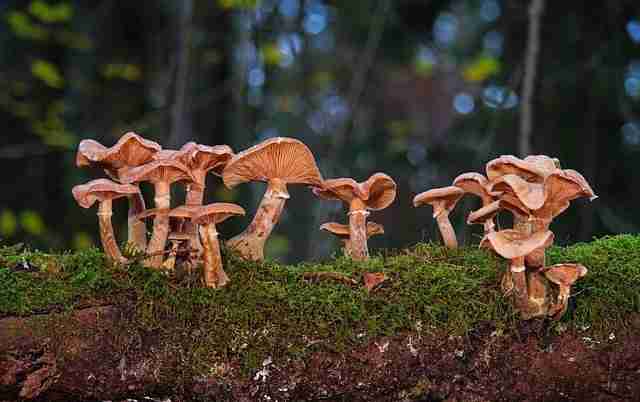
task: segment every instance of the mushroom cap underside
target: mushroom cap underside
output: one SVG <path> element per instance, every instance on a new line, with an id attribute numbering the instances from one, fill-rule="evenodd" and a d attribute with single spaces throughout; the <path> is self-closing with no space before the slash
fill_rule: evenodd
<path id="1" fill-rule="evenodd" d="M 72 194 L 80 206 L 84 208 L 89 208 L 97 201 L 111 200 L 122 197 L 127 197 L 136 194 L 140 194 L 140 190 L 137 186 L 129 184 L 122 184 L 116 183 L 108 179 L 97 179 L 84 184 L 73 187 Z"/>

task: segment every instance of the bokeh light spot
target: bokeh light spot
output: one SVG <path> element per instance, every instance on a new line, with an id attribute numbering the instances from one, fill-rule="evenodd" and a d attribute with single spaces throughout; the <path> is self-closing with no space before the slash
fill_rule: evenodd
<path id="1" fill-rule="evenodd" d="M 456 95 L 453 102 L 454 108 L 458 113 L 466 115 L 472 112 L 475 108 L 475 103 L 473 97 L 467 93 L 462 92 Z"/>

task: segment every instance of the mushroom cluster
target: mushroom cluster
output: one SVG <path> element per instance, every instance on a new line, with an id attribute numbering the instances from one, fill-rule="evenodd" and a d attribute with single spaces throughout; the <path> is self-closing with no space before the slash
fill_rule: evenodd
<path id="1" fill-rule="evenodd" d="M 105 255 L 115 263 L 128 263 L 118 245 L 111 221 L 113 199 L 126 197 L 129 201 L 128 244 L 146 254 L 145 264 L 153 268 L 174 270 L 179 256 L 186 268 L 202 262 L 204 283 L 217 289 L 230 281 L 223 269 L 216 225 L 231 216 L 244 215 L 244 211 L 240 206 L 227 203 L 203 204 L 207 176 L 209 172 L 221 177 L 225 185 L 230 189 L 244 182 L 261 181 L 268 185 L 252 221 L 244 231 L 227 241 L 224 245 L 250 260 L 263 260 L 266 241 L 280 218 L 286 202 L 290 197 L 287 186 L 291 184 L 302 184 L 312 187 L 315 194 L 322 198 L 342 200 L 350 205 L 349 225 L 341 228 L 331 225 L 321 228 L 335 232 L 344 239 L 346 254 L 356 260 L 368 258 L 367 237 L 385 232 L 381 225 L 365 222 L 370 211 L 386 208 L 395 198 L 395 182 L 385 174 L 377 173 L 361 184 L 349 179 L 323 180 L 313 155 L 306 145 L 297 139 L 280 137 L 272 138 L 236 154 L 226 145 L 208 146 L 190 142 L 178 150 L 166 150 L 156 143 L 129 131 L 113 147 L 107 147 L 93 140 L 84 140 L 79 144 L 76 160 L 77 166 L 103 169 L 110 179 L 102 178 L 73 188 L 72 193 L 81 207 L 90 208 L 97 200 L 101 239 Z M 171 186 L 177 183 L 184 185 L 186 196 L 184 205 L 172 206 Z M 154 190 L 154 206 L 148 210 L 139 186 L 143 182 L 152 183 Z M 152 234 L 147 236 L 146 219 L 153 219 Z"/>
<path id="2" fill-rule="evenodd" d="M 414 206 L 431 205 L 445 244 L 451 248 L 457 247 L 456 235 L 448 217 L 458 201 L 467 193 L 480 197 L 482 204 L 481 208 L 469 214 L 467 224 L 483 224 L 485 234 L 479 246 L 488 248 L 510 261 L 509 269 L 504 273 L 501 282 L 503 292 L 513 297 L 514 305 L 524 319 L 546 315 L 558 320 L 566 311 L 571 285 L 588 271 L 581 264 L 560 264 L 546 267 L 545 250 L 553 244 L 554 234 L 549 230 L 552 220 L 566 210 L 572 200 L 587 196 L 591 201 L 597 197 L 585 178 L 575 170 L 561 168 L 558 160 L 544 155 L 532 155 L 522 159 L 506 154 L 486 164 L 486 177 L 478 173 L 465 173 L 455 178 L 451 186 L 429 190 L 414 197 Z M 513 214 L 513 228 L 496 231 L 495 218 L 501 210 Z"/>
<path id="3" fill-rule="evenodd" d="M 222 266 L 215 224 L 233 215 L 244 215 L 244 210 L 237 205 L 222 203 L 203 205 L 206 174 L 210 172 L 219 175 L 234 155 L 232 149 L 225 145 L 211 147 L 192 143 L 185 144 L 180 150 L 163 150 L 160 145 L 129 131 L 113 147 L 107 147 L 93 140 L 83 140 L 79 145 L 76 157 L 77 167 L 91 167 L 103 169 L 110 179 L 101 178 L 73 188 L 72 192 L 80 207 L 89 208 L 97 201 L 101 240 L 106 256 L 115 263 L 127 263 L 118 245 L 111 221 L 113 199 L 126 197 L 129 201 L 128 240 L 129 245 L 146 254 L 145 264 L 153 268 L 174 269 L 177 255 L 183 256 L 190 265 L 203 260 L 204 280 L 207 287 L 221 287 L 227 282 Z M 175 183 L 180 183 L 186 187 L 186 205 L 171 208 L 171 185 Z M 138 186 L 144 182 L 152 183 L 154 190 L 154 208 L 148 209 Z M 148 238 L 145 221 L 148 217 L 153 219 L 153 230 Z"/>

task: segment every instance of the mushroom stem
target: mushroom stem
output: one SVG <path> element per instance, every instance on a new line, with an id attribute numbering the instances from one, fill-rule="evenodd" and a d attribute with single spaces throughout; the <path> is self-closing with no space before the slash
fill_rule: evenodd
<path id="1" fill-rule="evenodd" d="M 111 261 L 119 263 L 126 263 L 127 261 L 122 255 L 118 246 L 115 238 L 111 219 L 112 215 L 112 200 L 108 199 L 100 202 L 97 215 L 99 220 L 101 242 L 106 255 Z"/>
<path id="2" fill-rule="evenodd" d="M 362 261 L 368 259 L 369 256 L 367 242 L 367 230 L 366 219 L 369 214 L 369 212 L 363 209 L 349 211 L 348 217 L 349 215 L 350 245 L 350 249 L 349 253 L 351 258 L 356 261 Z"/>
<path id="3" fill-rule="evenodd" d="M 449 219 L 447 211 L 442 211 L 436 215 L 436 220 L 444 243 L 447 248 L 454 249 L 458 247 L 458 243 L 454 229 Z"/>
<path id="4" fill-rule="evenodd" d="M 219 288 L 226 285 L 229 281 L 229 279 L 223 269 L 217 230 L 215 224 L 199 225 L 199 231 L 203 246 L 203 258 L 204 262 L 203 269 L 203 275 L 205 286 L 213 288 Z"/>
<path id="5" fill-rule="evenodd" d="M 187 186 L 185 204 L 188 206 L 199 206 L 203 205 L 204 197 L 204 177 L 199 176 L 197 172 L 192 172 L 195 177 L 200 181 L 191 184 Z M 199 238 L 197 225 L 196 225 L 189 220 L 185 224 L 185 233 L 191 236 L 191 242 L 194 247 L 201 252 L 202 250 L 202 245 Z"/>
<path id="6" fill-rule="evenodd" d="M 276 223 L 278 222 L 286 202 L 289 197 L 286 187 L 286 183 L 278 179 L 274 179 L 269 181 L 267 189 L 251 223 L 244 231 L 226 242 L 226 245 L 240 253 L 242 257 L 250 260 L 259 261 L 264 260 L 264 246 Z"/>
<path id="7" fill-rule="evenodd" d="M 151 239 L 148 244 L 147 253 L 153 255 L 150 259 L 149 266 L 156 268 L 161 268 L 163 259 L 163 253 L 167 241 L 169 229 L 169 218 L 168 214 L 162 213 L 157 213 L 154 219 L 153 228 L 153 233 Z M 163 182 L 155 182 L 155 207 L 160 210 L 168 210 L 170 207 L 170 183 L 161 181 Z"/>
<path id="8" fill-rule="evenodd" d="M 342 240 L 343 244 L 343 253 L 345 257 L 347 257 L 351 258 L 351 240 L 348 238 L 346 238 Z"/>
<path id="9" fill-rule="evenodd" d="M 547 296 L 548 282 L 538 270 L 530 270 L 527 274 L 528 296 L 530 311 L 530 317 L 546 315 L 548 308 L 548 301 Z"/>
<path id="10" fill-rule="evenodd" d="M 128 199 L 129 203 L 128 216 L 128 241 L 134 245 L 138 250 L 143 251 L 147 248 L 146 226 L 144 221 L 139 220 L 136 216 L 145 211 L 145 204 L 144 199 L 140 193 L 132 195 Z"/>
<path id="11" fill-rule="evenodd" d="M 526 312 L 528 305 L 528 294 L 525 267 L 524 257 L 516 257 L 511 260 L 510 270 L 514 286 L 514 299 L 516 308 L 522 313 Z"/>
<path id="12" fill-rule="evenodd" d="M 557 301 L 551 306 L 549 310 L 548 315 L 554 317 L 552 318 L 557 319 L 563 316 L 567 309 L 569 296 L 570 296 L 570 286 L 564 286 L 560 285 L 559 292 L 557 297 Z"/>
<path id="13" fill-rule="evenodd" d="M 545 253 L 546 247 L 541 247 L 536 249 L 526 256 L 526 265 L 532 268 L 540 268 L 545 266 Z M 534 233 L 541 231 L 545 231 L 549 229 L 551 219 L 535 219 L 530 222 L 531 228 L 531 232 Z"/>

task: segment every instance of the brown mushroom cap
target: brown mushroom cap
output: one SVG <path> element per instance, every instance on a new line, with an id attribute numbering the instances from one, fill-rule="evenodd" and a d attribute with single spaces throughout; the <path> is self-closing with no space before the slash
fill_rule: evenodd
<path id="1" fill-rule="evenodd" d="M 320 187 L 314 187 L 313 191 L 315 195 L 321 198 L 331 200 L 340 200 L 346 203 L 350 203 L 354 199 L 358 199 L 362 201 L 367 209 L 376 211 L 386 208 L 395 200 L 396 194 L 396 184 L 392 178 L 383 173 L 376 173 L 371 176 L 366 181 L 359 183 L 350 178 L 341 178 L 325 180 Z"/>
<path id="2" fill-rule="evenodd" d="M 443 211 L 451 212 L 457 203 L 464 194 L 465 192 L 461 188 L 454 186 L 449 186 L 447 187 L 432 189 L 416 195 L 413 200 L 414 208 L 428 204 L 434 205 L 434 218 Z M 443 210 L 436 210 L 435 203 L 439 203 L 443 202 Z"/>
<path id="3" fill-rule="evenodd" d="M 155 217 L 156 216 L 168 215 L 170 214 L 172 210 L 171 209 L 163 208 L 150 208 L 152 209 L 147 209 L 144 211 L 138 214 L 133 217 L 137 220 L 143 220 Z"/>
<path id="4" fill-rule="evenodd" d="M 318 186 L 322 183 L 322 178 L 315 161 L 313 155 L 306 145 L 297 139 L 281 137 L 275 137 L 254 146 L 235 155 L 228 163 L 222 173 L 224 183 L 228 188 L 232 188 L 239 184 L 250 181 L 262 181 L 267 182 L 272 179 L 279 179 L 286 183 L 306 184 Z"/>
<path id="5" fill-rule="evenodd" d="M 558 264 L 546 267 L 542 271 L 546 278 L 557 285 L 564 286 L 570 286 L 580 278 L 586 275 L 588 271 L 587 268 L 580 264 L 568 263 L 563 264 Z"/>
<path id="6" fill-rule="evenodd" d="M 511 212 L 515 216 L 523 217 L 531 215 L 531 211 L 514 195 L 509 193 L 507 193 L 500 196 L 500 208 Z"/>
<path id="7" fill-rule="evenodd" d="M 196 142 L 188 142 L 179 151 L 186 152 L 188 156 L 186 162 L 184 162 L 189 168 L 210 171 L 219 176 L 221 175 L 228 162 L 233 158 L 234 154 L 232 149 L 226 145 L 209 146 L 195 143 Z"/>
<path id="8" fill-rule="evenodd" d="M 235 204 L 227 203 L 213 203 L 199 207 L 197 212 L 193 216 L 193 222 L 200 225 L 211 224 L 217 224 L 222 222 L 230 217 L 240 215 L 245 215 L 245 210 L 241 207 Z"/>
<path id="9" fill-rule="evenodd" d="M 123 197 L 127 197 L 135 194 L 139 194 L 140 190 L 136 186 L 128 184 L 122 184 L 116 183 L 108 179 L 97 179 L 82 185 L 75 186 L 72 190 L 72 194 L 80 206 L 84 208 L 89 208 L 97 201 L 111 200 Z"/>
<path id="10" fill-rule="evenodd" d="M 494 192 L 510 193 L 514 194 L 522 203 L 526 207 L 529 209 L 534 210 L 541 208 L 544 204 L 546 198 L 545 195 L 545 188 L 542 184 L 529 182 L 514 174 L 507 174 L 496 179 L 491 186 L 491 191 Z"/>
<path id="11" fill-rule="evenodd" d="M 162 149 L 160 145 L 153 141 L 147 140 L 132 132 L 128 132 L 119 139 L 115 145 L 109 148 L 106 147 L 96 141 L 88 139 L 80 142 L 76 156 L 76 165 L 79 167 L 91 166 L 91 165 L 103 168 L 113 177 L 117 177 L 117 171 L 125 167 L 132 167 L 144 164 L 152 160 L 154 155 Z"/>
<path id="12" fill-rule="evenodd" d="M 471 172 L 469 173 L 465 173 L 458 176 L 453 180 L 453 185 L 462 189 L 467 193 L 470 193 L 482 198 L 489 196 L 489 191 L 487 187 L 489 183 L 486 177 L 479 173 Z"/>
<path id="13" fill-rule="evenodd" d="M 514 174 L 530 182 L 543 182 L 545 175 L 537 166 L 533 164 L 511 155 L 504 155 L 487 163 L 486 170 L 488 180 L 492 182 L 502 176 L 509 174 Z"/>
<path id="14" fill-rule="evenodd" d="M 121 181 L 127 184 L 136 183 L 144 181 L 148 181 L 153 183 L 158 182 L 166 182 L 171 183 L 184 180 L 195 181 L 195 179 L 190 173 L 187 167 L 183 164 L 173 159 L 159 159 L 134 168 L 128 169 L 121 173 Z"/>
<path id="15" fill-rule="evenodd" d="M 350 233 L 349 226 L 347 225 L 334 222 L 331 222 L 320 225 L 320 230 L 323 230 L 333 234 L 341 238 L 350 238 Z M 384 229 L 383 225 L 373 222 L 368 221 L 367 224 L 367 237 L 376 236 L 374 235 L 384 234 Z"/>
<path id="16" fill-rule="evenodd" d="M 550 231 L 540 231 L 530 235 L 525 234 L 515 230 L 510 229 L 497 232 L 493 232 L 486 235 L 481 241 L 480 246 L 490 248 L 503 257 L 508 259 L 512 259 L 526 256 L 536 249 L 542 247 L 547 247 L 553 242 L 554 234 Z"/>
<path id="17" fill-rule="evenodd" d="M 556 158 L 552 158 L 548 156 L 544 155 L 530 155 L 526 157 L 525 156 L 524 161 L 529 163 L 545 174 L 545 177 L 551 174 L 560 168 L 560 161 Z"/>
<path id="18" fill-rule="evenodd" d="M 467 224 L 484 224 L 486 221 L 491 220 L 497 215 L 502 208 L 499 201 L 495 201 L 469 214 L 467 220 Z"/>

